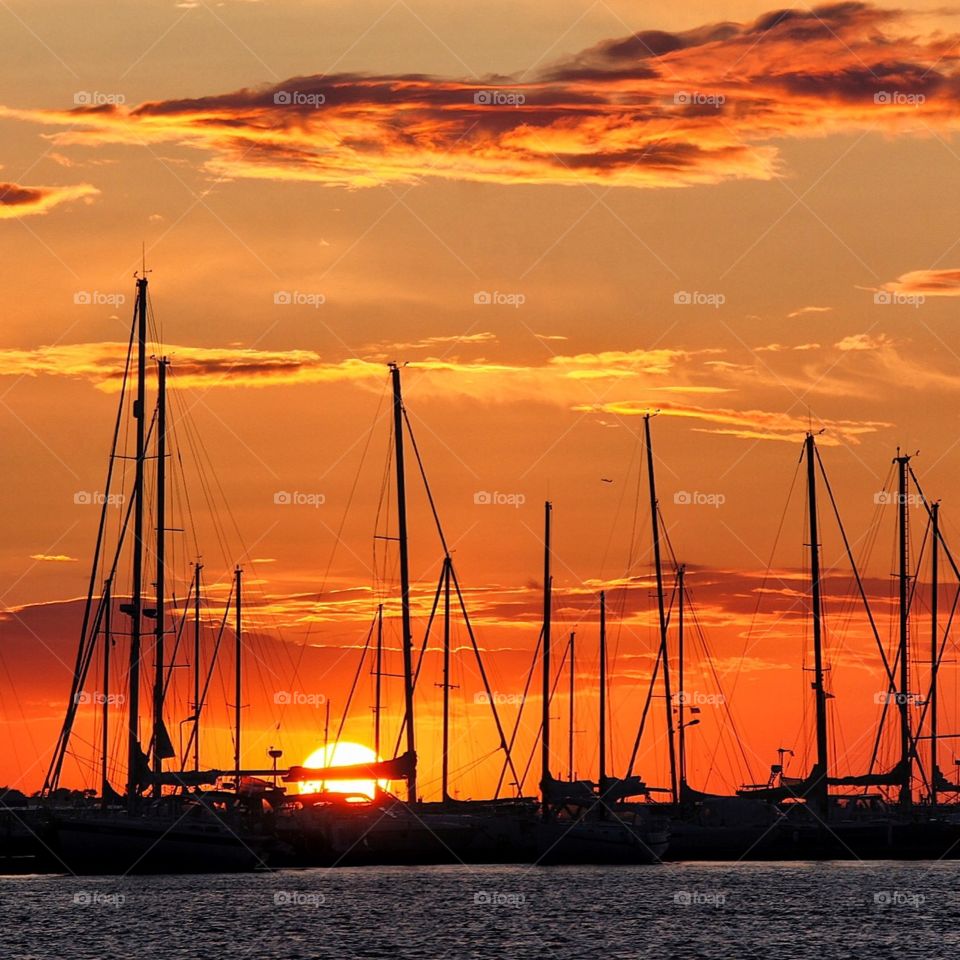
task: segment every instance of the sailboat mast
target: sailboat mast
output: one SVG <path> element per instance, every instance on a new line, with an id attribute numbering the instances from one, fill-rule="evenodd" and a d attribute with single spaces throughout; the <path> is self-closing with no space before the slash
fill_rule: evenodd
<path id="1" fill-rule="evenodd" d="M 442 767 L 442 800 L 446 802 L 449 798 L 448 788 L 449 780 L 449 726 L 450 663 L 450 559 L 448 555 L 444 561 L 443 575 L 444 581 L 444 627 L 443 650 L 443 692 Z"/>
<path id="2" fill-rule="evenodd" d="M 907 807 L 912 806 L 909 707 L 909 568 L 909 559 L 907 485 L 907 470 L 910 457 L 897 454 L 895 461 L 898 466 L 898 512 L 899 646 L 900 686 L 898 700 L 900 716 L 900 761 L 901 781 L 899 793 L 900 806 Z"/>
<path id="3" fill-rule="evenodd" d="M 103 684 L 102 736 L 101 751 L 101 801 L 103 806 L 107 806 L 107 797 L 109 790 L 108 762 L 109 746 L 109 728 L 108 723 L 109 717 L 110 661 L 112 641 L 111 611 L 112 605 L 112 592 L 111 581 L 107 579 L 104 586 L 104 625 Z"/>
<path id="4" fill-rule="evenodd" d="M 154 791 L 157 796 L 163 791 L 160 782 L 167 737 L 163 721 L 165 633 L 165 619 L 164 600 L 165 596 L 166 468 L 166 380 L 168 361 L 165 356 L 158 360 L 157 454 L 156 481 L 156 579 L 155 662 L 153 700 L 153 771 L 155 779 Z"/>
<path id="5" fill-rule="evenodd" d="M 805 441 L 807 467 L 809 536 L 811 584 L 811 597 L 814 652 L 814 678 L 817 758 L 816 771 L 814 775 L 813 793 L 822 817 L 827 818 L 829 805 L 828 770 L 827 702 L 825 687 L 822 642 L 822 618 L 818 512 L 817 508 L 815 462 L 815 441 L 813 433 L 807 433 Z"/>
<path id="6" fill-rule="evenodd" d="M 551 561 L 551 521 L 552 505 L 550 501 L 546 501 L 544 507 L 544 560 L 543 605 L 542 699 L 541 774 L 542 814 L 544 822 L 550 819 L 548 797 L 550 778 L 550 675 L 552 592 Z"/>
<path id="7" fill-rule="evenodd" d="M 194 708 L 194 769 L 199 771 L 199 740 L 201 664 L 201 574 L 202 566 L 198 561 L 195 566 L 194 601 L 194 668 L 193 672 L 194 688 L 193 704 Z"/>
<path id="8" fill-rule="evenodd" d="M 242 656 L 242 570 L 238 564 L 235 569 L 236 614 L 235 629 L 235 734 L 235 749 L 234 760 L 235 786 L 238 793 L 240 788 L 241 754 Z"/>
<path id="9" fill-rule="evenodd" d="M 678 612 L 678 733 L 680 794 L 681 798 L 687 782 L 685 716 L 686 695 L 685 686 L 685 645 L 684 622 L 684 587 L 685 565 L 679 564 L 676 571 L 677 585 Z"/>
<path id="10" fill-rule="evenodd" d="M 600 596 L 600 628 L 599 651 L 599 760 L 598 783 L 599 789 L 602 796 L 605 789 L 606 773 L 606 727 L 607 711 L 606 704 L 607 670 L 606 647 L 606 607 L 605 592 L 601 591 Z"/>
<path id="11" fill-rule="evenodd" d="M 377 616 L 377 639 L 375 689 L 374 726 L 375 753 L 378 762 L 381 758 L 380 750 L 381 742 L 381 700 L 382 676 L 383 628 L 383 604 L 379 604 Z"/>
<path id="12" fill-rule="evenodd" d="M 144 501 L 145 426 L 147 315 L 147 278 L 143 276 L 137 279 L 136 337 L 137 341 L 137 389 L 133 412 L 136 423 L 136 441 L 134 491 L 134 538 L 132 564 L 131 601 L 127 610 L 131 617 L 128 675 L 128 698 L 127 800 L 130 807 L 134 804 L 139 791 L 141 770 L 139 729 L 140 660 L 141 656 Z"/>
<path id="13" fill-rule="evenodd" d="M 568 779 L 572 781 L 574 777 L 574 741 L 575 733 L 574 729 L 575 717 L 575 633 L 571 632 L 569 638 L 569 654 L 570 658 L 569 671 L 569 730 L 568 753 Z"/>
<path id="14" fill-rule="evenodd" d="M 676 804 L 679 799 L 673 713 L 673 707 L 669 665 L 669 655 L 660 541 L 660 529 L 650 426 L 651 414 L 645 414 L 644 421 L 653 545 L 654 561 L 656 579 L 660 637 L 660 654 L 663 678 L 672 801 Z"/>
<path id="15" fill-rule="evenodd" d="M 932 588 L 931 597 L 931 676 L 930 699 L 930 727 L 931 747 L 930 802 L 933 807 L 937 804 L 937 780 L 939 776 L 938 759 L 938 675 L 939 669 L 938 640 L 939 518 L 939 502 L 934 502 L 931 507 L 932 542 L 931 569 Z"/>
<path id="16" fill-rule="evenodd" d="M 408 802 L 415 803 L 417 798 L 416 758 L 414 704 L 413 646 L 411 627 L 407 521 L 406 510 L 403 428 L 403 407 L 399 366 L 395 363 L 390 364 L 393 392 L 394 437 L 396 469 L 398 530 L 400 561 L 402 640 L 404 683 L 406 752 L 414 760 L 408 781 Z"/>

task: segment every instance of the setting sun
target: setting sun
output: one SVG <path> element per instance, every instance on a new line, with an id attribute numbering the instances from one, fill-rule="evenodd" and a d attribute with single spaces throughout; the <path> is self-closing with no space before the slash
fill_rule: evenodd
<path id="1" fill-rule="evenodd" d="M 308 768 L 318 768 L 370 763 L 376 762 L 380 759 L 372 749 L 366 746 L 352 742 L 342 742 L 326 745 L 315 750 L 306 759 L 303 765 Z M 315 793 L 324 790 L 335 793 L 352 794 L 362 794 L 371 798 L 376 794 L 377 781 L 371 780 L 332 780 L 330 781 L 304 781 L 299 784 L 299 793 Z M 382 789 L 386 789 L 386 780 L 378 782 Z"/>

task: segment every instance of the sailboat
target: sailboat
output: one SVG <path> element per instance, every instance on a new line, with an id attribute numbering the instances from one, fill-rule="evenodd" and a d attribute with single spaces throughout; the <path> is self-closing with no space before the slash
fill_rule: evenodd
<path id="1" fill-rule="evenodd" d="M 245 797 L 241 789 L 239 707 L 241 632 L 241 579 L 239 567 L 235 578 L 237 711 L 236 750 L 232 790 L 201 790 L 203 784 L 217 784 L 224 772 L 165 770 L 165 762 L 176 756 L 164 723 L 164 702 L 170 667 L 165 641 L 169 627 L 165 578 L 167 563 L 166 470 L 168 457 L 167 398 L 167 357 L 156 358 L 157 407 L 149 429 L 146 398 L 148 334 L 148 282 L 145 271 L 137 276 L 133 329 L 121 393 L 106 488 L 109 495 L 116 461 L 124 457 L 117 447 L 126 400 L 132 355 L 135 359 L 135 442 L 133 494 L 124 514 L 115 554 L 106 558 L 108 574 L 99 597 L 95 593 L 95 576 L 104 557 L 107 495 L 104 501 L 68 708 L 42 792 L 47 816 L 41 845 L 50 868 L 78 873 L 227 871 L 263 866 L 268 837 L 263 829 L 261 801 Z M 103 649 L 101 790 L 99 797 L 66 804 L 59 800 L 61 771 L 69 750 L 79 701 L 98 646 Z M 110 704 L 110 653 L 114 642 L 116 601 L 129 623 L 126 710 L 126 784 L 122 795 L 112 788 L 108 771 Z M 145 588 L 147 460 L 155 457 L 155 602 L 150 607 Z M 141 669 L 144 656 L 143 643 L 152 633 L 154 650 L 152 737 L 146 752 L 141 739 Z M 129 598 L 117 597 L 116 578 L 132 518 L 132 543 L 129 551 L 132 576 Z M 148 433 L 156 435 L 153 455 L 149 454 Z M 202 705 L 196 702 L 194 722 L 198 724 Z M 199 592 L 194 599 L 199 619 Z"/>
<path id="2" fill-rule="evenodd" d="M 415 666 L 411 613 L 405 453 L 407 432 L 413 437 L 403 402 L 400 365 L 389 364 L 392 393 L 392 429 L 397 521 L 396 542 L 399 554 L 402 670 L 404 701 L 402 728 L 403 752 L 380 761 L 380 658 L 382 647 L 382 605 L 378 611 L 378 636 L 376 734 L 376 761 L 358 766 L 294 767 L 285 772 L 284 781 L 289 785 L 364 780 L 375 784 L 374 797 L 346 796 L 327 790 L 314 795 L 290 794 L 277 812 L 276 829 L 288 852 L 280 861 L 306 865 L 410 864 L 494 861 L 517 856 L 515 823 L 498 815 L 486 801 L 453 801 L 449 794 L 449 679 L 451 591 L 455 591 L 468 630 L 502 744 L 506 746 L 505 736 L 472 630 L 460 586 L 435 507 L 434 514 L 444 553 L 442 572 L 437 596 L 444 595 L 444 654 L 445 660 L 442 801 L 425 803 L 418 792 L 418 762 L 415 693 L 419 666 Z M 405 800 L 382 788 L 382 782 L 404 784 Z M 425 484 L 426 478 L 415 442 L 413 448 Z"/>
<path id="3" fill-rule="evenodd" d="M 541 791 L 540 820 L 536 834 L 536 863 L 558 863 L 656 863 L 664 856 L 669 843 L 669 831 L 664 821 L 654 818 L 641 808 L 624 806 L 617 802 L 644 792 L 646 786 L 636 777 L 617 780 L 608 778 L 606 772 L 606 594 L 600 594 L 600 649 L 599 774 L 596 782 L 572 779 L 565 781 L 554 779 L 551 770 L 551 669 L 552 597 L 551 548 L 552 502 L 546 501 L 544 511 L 544 573 L 543 596 L 541 761 Z"/>

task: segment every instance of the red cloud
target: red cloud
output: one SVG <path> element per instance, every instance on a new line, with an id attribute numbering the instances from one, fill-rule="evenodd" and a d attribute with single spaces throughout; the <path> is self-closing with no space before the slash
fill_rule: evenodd
<path id="1" fill-rule="evenodd" d="M 432 177 L 502 183 L 606 184 L 661 187 L 775 176 L 780 166 L 775 140 L 850 130 L 919 133 L 954 125 L 958 119 L 957 36 L 918 33 L 905 13 L 858 3 L 840 3 L 807 10 L 780 10 L 748 23 L 718 23 L 675 34 L 649 31 L 601 43 L 522 83 L 498 78 L 482 83 L 414 75 L 375 76 L 352 74 L 302 76 L 273 86 L 193 99 L 152 102 L 131 109 L 112 105 L 53 111 L 0 109 L 2 114 L 72 128 L 54 136 L 55 143 L 181 143 L 209 152 L 208 170 L 219 176 L 309 180 L 331 185 L 364 186 Z"/>

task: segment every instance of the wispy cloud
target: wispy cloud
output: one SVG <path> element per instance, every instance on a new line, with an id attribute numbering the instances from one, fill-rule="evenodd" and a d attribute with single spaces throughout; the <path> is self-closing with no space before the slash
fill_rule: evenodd
<path id="1" fill-rule="evenodd" d="M 39 553 L 39 554 L 30 555 L 30 559 L 43 562 L 68 563 L 78 562 L 78 558 L 72 557 L 65 555 L 52 555 Z"/>
<path id="2" fill-rule="evenodd" d="M 82 184 L 70 186 L 25 186 L 10 182 L 0 182 L 0 219 L 11 219 L 34 215 L 45 214 L 51 209 L 63 203 L 81 199 L 89 199 L 100 192 L 90 184 Z"/>

